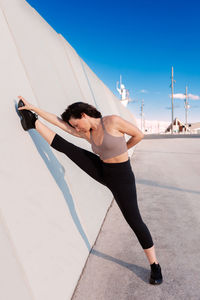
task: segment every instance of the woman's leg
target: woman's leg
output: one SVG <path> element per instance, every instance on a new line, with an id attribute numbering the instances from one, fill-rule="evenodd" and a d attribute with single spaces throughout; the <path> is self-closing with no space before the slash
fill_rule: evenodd
<path id="1" fill-rule="evenodd" d="M 35 123 L 35 128 L 40 134 L 48 143 L 50 146 L 52 142 L 56 134 L 56 133 L 49 128 L 45 125 L 39 120 L 37 119 Z"/>
<path id="2" fill-rule="evenodd" d="M 134 232 L 138 239 L 138 240 L 144 251 L 150 264 L 156 263 L 157 264 L 158 262 L 156 258 L 155 249 L 151 235 L 149 229 L 143 221 L 140 213 L 137 200 L 137 196 L 134 173 L 128 174 L 123 174 L 123 170 L 122 172 L 123 178 L 115 180 L 111 180 L 110 184 L 108 186 L 112 193 L 124 217 Z M 126 181 L 130 181 L 127 184 Z"/>
<path id="3" fill-rule="evenodd" d="M 152 239 L 149 231 L 147 227 L 142 220 L 139 210 L 137 202 L 137 196 L 136 192 L 135 181 L 131 184 L 120 185 L 122 184 L 115 184 L 109 187 L 111 191 L 112 191 L 116 201 L 120 208 L 126 220 L 137 236 L 140 243 L 141 244 L 150 263 L 157 262 L 155 251 Z M 37 119 L 35 125 L 36 129 L 47 142 L 54 148 L 59 151 L 64 153 L 71 159 L 83 170 L 89 175 L 96 180 L 101 183 L 105 185 L 102 174 L 102 166 L 101 161 L 98 156 L 88 151 L 78 147 L 68 142 L 46 126 Z"/>
<path id="4" fill-rule="evenodd" d="M 132 184 L 122 184 L 121 186 L 117 185 L 117 186 L 111 188 L 111 190 L 120 209 L 127 222 L 130 226 L 136 235 L 148 259 L 150 264 L 154 263 L 155 261 L 156 265 L 158 262 L 156 258 L 155 249 L 151 235 L 149 230 L 145 223 L 143 221 L 138 207 L 136 189 L 134 181 Z"/>
<path id="5" fill-rule="evenodd" d="M 48 127 L 38 120 L 35 122 L 36 129 L 41 135 L 49 144 L 52 147 L 58 151 L 63 153 L 66 155 L 85 172 L 94 179 L 100 183 L 105 185 L 102 174 L 102 166 L 101 161 L 99 157 L 93 153 L 79 147 L 67 141 L 63 138 L 50 129 Z"/>
<path id="6" fill-rule="evenodd" d="M 144 249 L 145 255 L 146 253 L 147 259 L 148 259 L 150 264 L 153 264 L 155 262 L 157 265 L 158 263 L 156 256 L 154 244 L 152 247 L 148 249 Z"/>
<path id="7" fill-rule="evenodd" d="M 136 190 L 134 182 L 133 183 L 123 184 L 125 183 L 114 185 L 116 186 L 112 186 L 111 190 L 118 205 L 123 215 L 130 226 L 133 230 L 137 237 L 143 249 L 147 249 L 153 246 L 153 243 L 151 235 L 146 225 L 143 221 L 139 211 L 137 200 Z"/>

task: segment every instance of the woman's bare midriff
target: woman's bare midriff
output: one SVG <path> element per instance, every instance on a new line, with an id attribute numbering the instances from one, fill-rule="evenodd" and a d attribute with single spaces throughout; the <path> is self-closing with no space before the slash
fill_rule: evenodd
<path id="1" fill-rule="evenodd" d="M 122 154 L 115 157 L 109 159 L 103 160 L 103 162 L 108 163 L 118 163 L 127 161 L 129 157 L 128 156 L 128 152 L 126 152 Z"/>

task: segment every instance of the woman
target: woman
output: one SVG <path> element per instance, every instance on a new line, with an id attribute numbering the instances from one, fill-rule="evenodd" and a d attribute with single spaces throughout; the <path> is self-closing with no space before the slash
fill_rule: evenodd
<path id="1" fill-rule="evenodd" d="M 146 255 L 150 263 L 151 271 L 149 281 L 152 284 L 160 284 L 163 280 L 160 266 L 156 258 L 154 246 L 151 235 L 146 225 L 143 221 L 140 214 L 137 202 L 135 179 L 130 163 L 127 150 L 137 144 L 144 136 L 142 132 L 131 123 L 116 115 L 111 115 L 102 117 L 101 113 L 93 106 L 82 102 L 77 102 L 70 105 L 63 113 L 60 118 L 55 115 L 42 110 L 32 105 L 22 97 L 18 96 L 19 100 L 18 107 L 19 112 L 22 118 L 21 121 L 24 130 L 35 128 L 48 143 L 53 148 L 65 154 L 84 171 L 94 179 L 110 189 L 124 217 L 134 232 Z M 38 119 L 38 115 L 49 122 L 59 127 L 65 131 L 77 137 L 84 138 L 90 143 L 95 154 L 84 149 L 78 147 L 67 141 L 46 126 Z M 131 136 L 127 143 L 124 134 Z"/>

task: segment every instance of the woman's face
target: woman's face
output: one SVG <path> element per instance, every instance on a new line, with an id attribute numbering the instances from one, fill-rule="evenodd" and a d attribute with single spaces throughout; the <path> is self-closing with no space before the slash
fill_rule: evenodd
<path id="1" fill-rule="evenodd" d="M 89 131 L 91 127 L 88 120 L 86 115 L 84 114 L 83 114 L 81 119 L 76 119 L 72 117 L 69 119 L 69 123 L 75 128 L 77 132 L 85 132 Z"/>

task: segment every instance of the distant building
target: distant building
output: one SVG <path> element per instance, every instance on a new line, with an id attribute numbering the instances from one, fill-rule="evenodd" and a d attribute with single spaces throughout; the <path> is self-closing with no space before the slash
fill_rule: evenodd
<path id="1" fill-rule="evenodd" d="M 173 122 L 173 132 L 176 133 L 185 132 L 185 124 L 181 122 L 178 118 L 175 118 Z M 171 132 L 172 128 L 172 122 L 167 128 L 165 132 L 166 133 Z"/>
<path id="2" fill-rule="evenodd" d="M 144 134 L 161 134 L 165 133 L 166 129 L 169 125 L 169 122 L 165 121 L 155 120 L 143 120 L 143 125 L 141 129 L 141 119 L 137 119 L 137 123 L 138 127 L 142 130 Z"/>
<path id="3" fill-rule="evenodd" d="M 192 123 L 188 124 L 189 129 L 191 133 L 195 133 L 200 134 L 200 122 L 195 122 L 197 123 Z"/>

